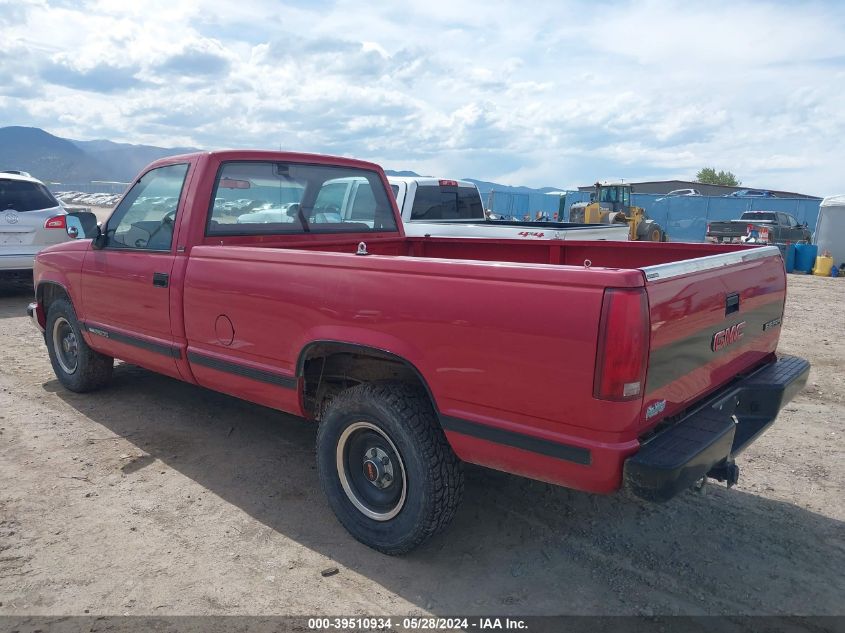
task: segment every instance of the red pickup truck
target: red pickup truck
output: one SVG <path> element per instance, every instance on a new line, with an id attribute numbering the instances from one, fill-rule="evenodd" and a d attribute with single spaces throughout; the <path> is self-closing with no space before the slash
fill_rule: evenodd
<path id="1" fill-rule="evenodd" d="M 445 526 L 455 513 L 463 488 L 463 461 L 586 491 L 608 493 L 624 488 L 646 499 L 665 500 L 709 476 L 733 484 L 739 474 L 733 458 L 773 422 L 781 407 L 805 385 L 810 366 L 803 359 L 776 355 L 787 282 L 778 248 L 707 244 L 573 241 L 560 242 L 404 237 L 389 183 L 378 165 L 343 158 L 275 152 L 223 151 L 166 158 L 144 169 L 103 227 L 70 226 L 79 239 L 47 248 L 38 255 L 35 268 L 36 300 L 27 310 L 43 333 L 57 379 L 68 389 L 82 393 L 107 384 L 115 357 L 169 376 L 317 421 L 318 474 L 332 510 L 356 539 L 389 554 L 406 552 Z M 360 182 L 354 208 L 341 214 L 337 183 Z M 259 222 L 238 221 L 244 209 L 275 210 Z"/>

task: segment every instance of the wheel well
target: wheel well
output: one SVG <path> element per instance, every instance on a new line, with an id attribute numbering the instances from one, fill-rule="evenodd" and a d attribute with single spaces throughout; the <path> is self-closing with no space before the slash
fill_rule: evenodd
<path id="1" fill-rule="evenodd" d="M 417 369 L 406 360 L 383 350 L 343 343 L 324 342 L 312 344 L 303 351 L 297 364 L 297 375 L 303 378 L 302 400 L 304 409 L 310 417 L 319 420 L 328 404 L 334 397 L 345 389 L 359 384 L 371 382 L 396 381 L 416 386 L 424 390 L 436 412 L 437 408 L 428 386 Z"/>
<path id="2" fill-rule="evenodd" d="M 51 303 L 58 299 L 64 298 L 70 301 L 70 297 L 64 287 L 57 283 L 53 282 L 45 282 L 38 285 L 36 292 L 36 302 L 42 307 L 45 317 L 49 309 Z"/>

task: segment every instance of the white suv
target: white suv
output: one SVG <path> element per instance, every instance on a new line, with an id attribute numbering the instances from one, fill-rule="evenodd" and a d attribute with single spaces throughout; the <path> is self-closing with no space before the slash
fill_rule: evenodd
<path id="1" fill-rule="evenodd" d="M 67 212 L 43 183 L 23 172 L 4 171 L 0 173 L 0 276 L 5 276 L 11 273 L 29 274 L 32 269 L 35 255 L 44 247 L 71 239 L 67 230 Z"/>

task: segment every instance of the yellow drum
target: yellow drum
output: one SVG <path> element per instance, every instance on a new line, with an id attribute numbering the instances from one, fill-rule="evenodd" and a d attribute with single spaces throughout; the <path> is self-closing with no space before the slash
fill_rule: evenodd
<path id="1" fill-rule="evenodd" d="M 833 258 L 830 256 L 823 256 L 817 256 L 814 269 L 814 275 L 827 277 L 830 276 L 831 270 L 833 266 Z"/>

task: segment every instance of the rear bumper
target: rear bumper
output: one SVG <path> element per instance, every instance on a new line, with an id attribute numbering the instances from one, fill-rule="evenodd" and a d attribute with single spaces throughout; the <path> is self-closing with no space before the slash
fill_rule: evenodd
<path id="1" fill-rule="evenodd" d="M 651 501 L 666 501 L 707 475 L 723 480 L 732 469 L 733 458 L 752 442 L 774 422 L 779 412 L 806 384 L 810 368 L 807 360 L 790 356 L 781 356 L 776 361 L 733 383 L 709 398 L 703 406 L 690 413 L 676 424 L 649 439 L 638 452 L 625 460 L 623 470 L 623 486 L 638 496 Z"/>
<path id="2" fill-rule="evenodd" d="M 27 253 L 4 254 L 0 254 L 0 272 L 14 272 L 28 270 L 32 271 L 34 264 L 34 260 L 37 253 L 35 252 L 31 254 Z"/>

